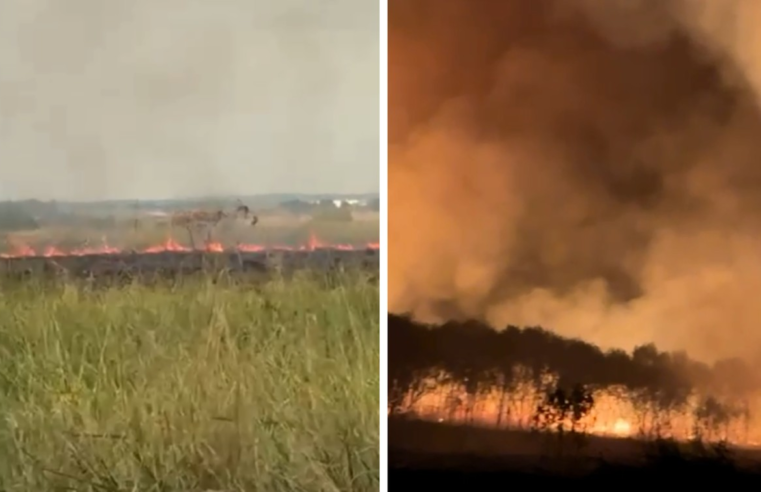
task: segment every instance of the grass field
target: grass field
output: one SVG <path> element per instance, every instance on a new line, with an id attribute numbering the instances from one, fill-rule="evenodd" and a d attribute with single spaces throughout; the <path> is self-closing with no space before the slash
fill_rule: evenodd
<path id="1" fill-rule="evenodd" d="M 256 287 L 196 278 L 158 286 L 133 285 L 92 290 L 72 284 L 32 283 L 0 286 L 0 491 L 50 490 L 161 491 L 251 490 L 366 491 L 378 490 L 379 364 L 379 287 L 351 273 L 329 283 L 305 274 L 294 281 L 275 280 Z"/>

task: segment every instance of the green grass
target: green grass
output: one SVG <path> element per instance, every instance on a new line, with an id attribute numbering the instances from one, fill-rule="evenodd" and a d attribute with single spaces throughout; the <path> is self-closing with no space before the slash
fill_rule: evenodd
<path id="1" fill-rule="evenodd" d="M 378 490 L 379 447 L 379 291 L 358 275 L 347 274 L 336 284 L 305 277 L 289 281 L 275 280 L 257 287 L 214 283 L 209 279 L 186 279 L 177 283 L 150 287 L 138 285 L 92 290 L 82 286 L 45 283 L 0 286 L 0 491 L 54 490 L 161 491 L 247 490 L 355 491 Z"/>

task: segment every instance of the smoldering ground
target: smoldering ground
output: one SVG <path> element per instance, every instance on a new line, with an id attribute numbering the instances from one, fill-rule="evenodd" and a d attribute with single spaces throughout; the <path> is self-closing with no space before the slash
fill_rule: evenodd
<path id="1" fill-rule="evenodd" d="M 391 0 L 389 7 L 389 310 L 410 313 L 426 321 L 479 317 L 497 327 L 507 324 L 540 325 L 605 346 L 625 347 L 652 341 L 664 349 L 687 349 L 694 357 L 761 356 L 761 305 L 756 298 L 761 287 L 761 58 L 761 34 L 751 28 L 761 20 L 761 5 L 753 1 L 472 0 Z"/>

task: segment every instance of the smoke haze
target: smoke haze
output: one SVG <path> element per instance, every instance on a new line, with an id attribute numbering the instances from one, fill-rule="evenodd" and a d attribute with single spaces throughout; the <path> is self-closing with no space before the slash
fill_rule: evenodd
<path id="1" fill-rule="evenodd" d="M 32 198 L 47 199 L 172 198 L 195 195 L 282 192 L 352 193 L 378 190 L 378 2 L 341 0 L 317 3 L 304 0 L 265 1 L 139 0 L 104 2 L 97 0 L 4 0 L 0 5 L 0 199 Z"/>
<path id="2" fill-rule="evenodd" d="M 661 349 L 687 349 L 695 358 L 761 357 L 761 305 L 756 298 L 761 289 L 761 63 L 761 6 L 756 1 L 674 0 L 503 0 L 391 0 L 389 15 L 389 305 L 392 312 L 410 312 L 425 322 L 478 317 L 499 328 L 507 324 L 542 325 L 566 336 L 579 336 L 606 347 L 655 342 Z"/>

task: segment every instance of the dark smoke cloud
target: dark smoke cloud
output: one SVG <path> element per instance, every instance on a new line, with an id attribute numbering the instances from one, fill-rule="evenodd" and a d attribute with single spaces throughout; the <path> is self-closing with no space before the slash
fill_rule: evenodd
<path id="1" fill-rule="evenodd" d="M 489 0 L 391 0 L 389 15 L 389 208 L 389 303 L 393 312 L 411 312 L 425 322 L 477 317 L 493 324 L 542 324 L 567 335 L 582 336 L 595 343 L 627 347 L 651 341 L 666 349 L 687 349 L 700 358 L 761 355 L 761 304 L 754 298 L 761 288 L 761 119 L 757 98 L 761 87 L 761 36 L 750 28 L 761 21 L 761 4 L 743 1 Z"/>

